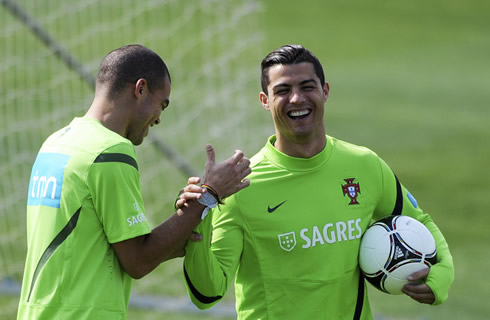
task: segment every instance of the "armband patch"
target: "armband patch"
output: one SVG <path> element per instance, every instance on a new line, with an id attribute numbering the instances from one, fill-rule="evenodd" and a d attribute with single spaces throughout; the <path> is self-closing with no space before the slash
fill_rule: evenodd
<path id="1" fill-rule="evenodd" d="M 411 203 L 414 207 L 415 208 L 419 207 L 418 206 L 417 200 L 415 199 L 411 193 L 407 190 L 407 196 Z"/>

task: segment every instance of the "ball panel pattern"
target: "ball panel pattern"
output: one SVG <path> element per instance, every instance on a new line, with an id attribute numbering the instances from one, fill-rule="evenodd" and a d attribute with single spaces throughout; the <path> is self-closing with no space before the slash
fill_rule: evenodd
<path id="1" fill-rule="evenodd" d="M 408 282 L 407 277 L 412 273 L 430 267 L 437 262 L 437 252 L 435 242 L 430 232 L 422 223 L 408 216 L 390 216 L 379 220 L 372 225 L 365 233 L 361 241 L 361 246 L 359 256 L 359 261 L 360 267 L 366 279 L 375 287 L 384 292 L 392 294 L 401 294 L 401 289 L 404 284 Z"/>

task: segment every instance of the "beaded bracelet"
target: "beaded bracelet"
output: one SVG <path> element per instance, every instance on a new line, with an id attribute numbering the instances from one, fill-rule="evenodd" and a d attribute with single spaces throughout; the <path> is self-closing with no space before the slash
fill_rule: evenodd
<path id="1" fill-rule="evenodd" d="M 201 186 L 207 189 L 211 194 L 212 195 L 217 199 L 218 204 L 223 204 L 223 202 L 220 198 L 217 192 L 210 186 L 206 184 L 201 184 Z"/>

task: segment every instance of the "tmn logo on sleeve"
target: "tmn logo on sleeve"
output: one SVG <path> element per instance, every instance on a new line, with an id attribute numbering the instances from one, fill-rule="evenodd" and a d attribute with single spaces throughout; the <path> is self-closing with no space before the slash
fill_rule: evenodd
<path id="1" fill-rule="evenodd" d="M 31 206 L 42 205 L 56 208 L 60 208 L 61 195 L 64 172 L 70 157 L 69 155 L 54 153 L 39 153 L 33 166 L 29 183 L 28 198 L 27 205 Z"/>
<path id="2" fill-rule="evenodd" d="M 288 232 L 290 233 L 286 233 L 278 235 L 279 243 L 280 247 L 284 250 L 286 251 L 290 251 L 293 250 L 296 245 L 296 241 L 295 234 L 294 232 Z"/>

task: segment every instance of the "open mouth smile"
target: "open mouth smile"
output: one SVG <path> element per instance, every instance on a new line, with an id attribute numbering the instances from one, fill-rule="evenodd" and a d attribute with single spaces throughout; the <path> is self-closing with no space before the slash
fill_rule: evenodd
<path id="1" fill-rule="evenodd" d="M 296 110 L 290 111 L 287 113 L 288 117 L 294 120 L 302 119 L 308 116 L 311 112 L 311 110 L 309 109 L 304 109 L 302 110 Z"/>

